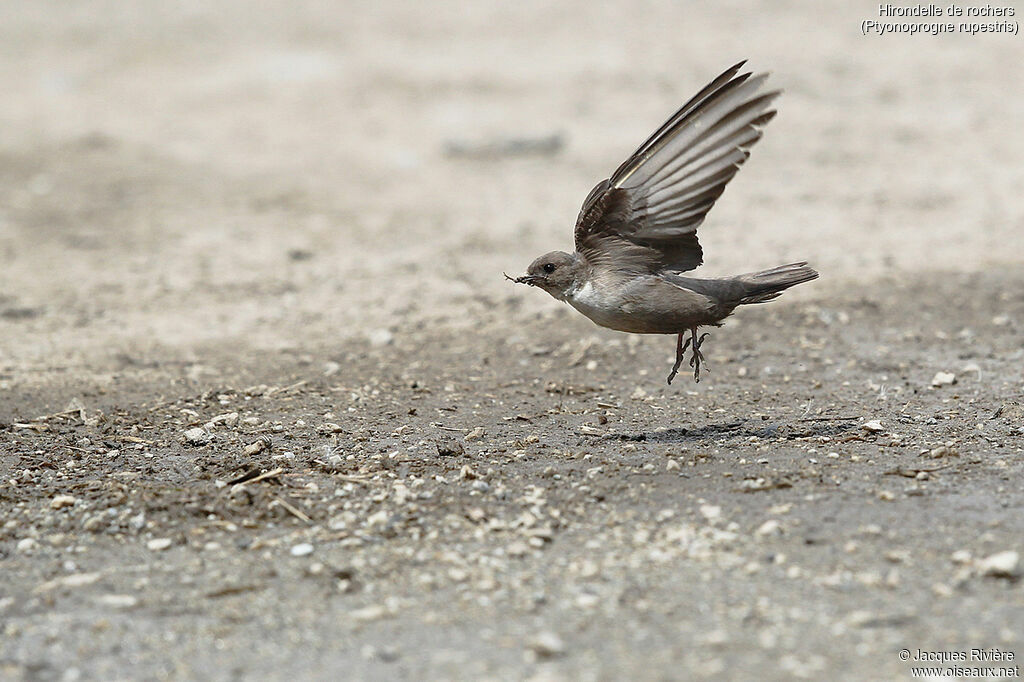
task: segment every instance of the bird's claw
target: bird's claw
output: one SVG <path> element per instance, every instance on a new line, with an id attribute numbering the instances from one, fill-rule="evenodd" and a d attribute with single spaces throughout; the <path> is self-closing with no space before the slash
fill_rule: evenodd
<path id="1" fill-rule="evenodd" d="M 689 362 L 690 366 L 694 368 L 694 375 L 695 383 L 699 383 L 700 379 L 700 373 L 701 363 L 706 360 L 700 350 L 705 338 L 711 334 L 706 331 L 698 338 L 694 335 L 693 349 L 691 357 Z"/>
<path id="2" fill-rule="evenodd" d="M 696 330 L 692 330 L 691 337 L 686 338 L 685 342 L 678 346 L 676 361 L 667 379 L 669 385 L 675 377 L 682 362 L 686 350 L 691 348 L 692 341 L 692 349 L 691 356 L 689 360 L 689 366 L 694 369 L 694 379 L 697 384 L 700 380 L 700 368 L 705 359 L 700 350 L 701 346 L 710 333 L 705 331 L 699 338 L 696 334 Z"/>

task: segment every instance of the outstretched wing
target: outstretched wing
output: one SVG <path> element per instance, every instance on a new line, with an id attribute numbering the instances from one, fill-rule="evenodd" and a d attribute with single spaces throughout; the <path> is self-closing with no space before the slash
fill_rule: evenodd
<path id="1" fill-rule="evenodd" d="M 609 178 L 596 185 L 584 203 L 575 226 L 575 248 L 592 262 L 634 273 L 652 272 L 664 269 L 686 272 L 702 264 L 702 251 L 697 238 L 696 230 L 749 154 L 749 148 L 761 138 L 763 126 L 776 115 L 769 107 L 779 91 L 758 93 L 768 75 L 737 74 L 745 62 L 740 62 L 716 78 L 685 104 L 650 137 Z"/>

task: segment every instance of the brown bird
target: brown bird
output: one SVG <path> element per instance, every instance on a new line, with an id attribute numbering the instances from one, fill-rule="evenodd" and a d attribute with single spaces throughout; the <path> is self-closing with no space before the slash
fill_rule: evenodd
<path id="1" fill-rule="evenodd" d="M 608 179 L 598 183 L 584 202 L 575 226 L 575 253 L 555 251 L 537 258 L 515 282 L 540 287 L 557 299 L 568 303 L 598 325 L 629 333 L 678 334 L 675 363 L 667 381 L 671 384 L 684 358 L 686 349 L 692 345 L 691 366 L 699 383 L 703 341 L 708 333 L 697 336 L 700 326 L 717 326 L 740 305 L 771 301 L 787 288 L 819 277 L 804 261 L 728 278 L 700 279 L 682 276 L 704 262 L 696 230 L 762 135 L 761 128 L 777 114 L 770 106 L 780 91 L 759 92 L 768 75 L 738 74 L 745 62 L 740 62 L 713 80 L 666 121 Z"/>

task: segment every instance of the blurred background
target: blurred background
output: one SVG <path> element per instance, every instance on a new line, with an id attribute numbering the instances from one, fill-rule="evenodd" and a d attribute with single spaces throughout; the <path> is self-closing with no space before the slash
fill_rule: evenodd
<path id="1" fill-rule="evenodd" d="M 1009 34 L 861 36 L 860 21 L 878 16 L 875 2 L 516 2 L 122 2 L 81 0 L 77 2 L 8 2 L 0 5 L 0 366 L 0 381 L 9 388 L 61 367 L 100 374 L 128 363 L 194 358 L 205 343 L 269 349 L 325 347 L 351 336 L 381 340 L 418 326 L 503 324 L 560 306 L 537 292 L 514 290 L 500 272 L 518 273 L 542 251 L 570 248 L 573 221 L 584 196 L 681 103 L 727 66 L 745 57 L 785 92 L 765 137 L 701 230 L 709 274 L 732 274 L 807 258 L 822 272 L 823 280 L 797 297 L 925 271 L 974 271 L 1024 262 L 1024 111 L 1022 42 Z M 511 320 L 494 316 L 495 304 L 518 299 Z"/>

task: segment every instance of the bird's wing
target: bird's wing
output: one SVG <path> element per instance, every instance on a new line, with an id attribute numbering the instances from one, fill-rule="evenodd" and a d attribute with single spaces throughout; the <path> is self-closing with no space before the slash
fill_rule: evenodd
<path id="1" fill-rule="evenodd" d="M 749 154 L 749 148 L 761 138 L 761 128 L 777 113 L 769 107 L 779 91 L 758 93 L 768 75 L 737 74 L 745 62 L 740 62 L 717 77 L 686 103 L 652 135 L 607 179 L 596 185 L 584 203 L 575 226 L 575 248 L 594 264 L 635 273 L 691 270 L 702 263 L 702 251 L 697 238 L 697 228 Z"/>

